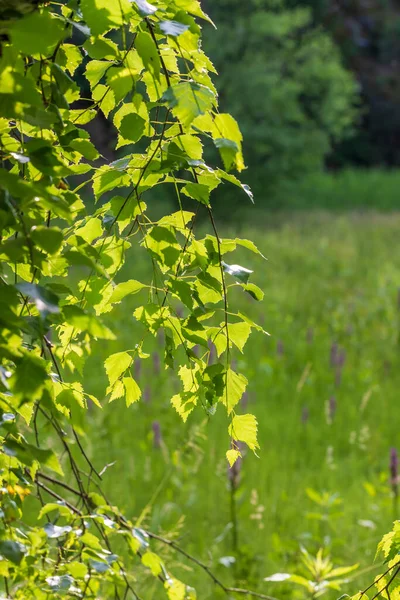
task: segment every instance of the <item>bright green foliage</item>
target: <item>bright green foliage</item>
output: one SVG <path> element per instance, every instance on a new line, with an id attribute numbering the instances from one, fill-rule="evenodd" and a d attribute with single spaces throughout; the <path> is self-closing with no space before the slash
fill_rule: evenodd
<path id="1" fill-rule="evenodd" d="M 334 141 L 338 141 L 351 132 L 356 113 L 357 85 L 351 74 L 341 65 L 340 54 L 328 34 L 313 27 L 311 10 L 298 4 L 290 10 L 283 0 L 251 0 L 245 3 L 240 0 L 222 0 L 215 2 L 208 1 L 204 4 L 217 25 L 217 32 L 206 32 L 206 47 L 219 71 L 216 86 L 221 96 L 222 109 L 228 107 L 241 124 L 251 178 L 259 203 L 268 203 L 270 193 L 281 180 L 296 177 L 308 171 L 320 168 Z M 229 164 L 233 143 L 240 144 L 241 138 L 230 131 L 229 140 L 220 149 L 225 165 Z M 226 122 L 223 128 L 225 134 L 230 128 Z"/>
<path id="2" fill-rule="evenodd" d="M 103 399 L 88 394 L 84 387 L 83 369 L 98 340 L 113 340 L 117 350 L 105 360 L 108 401 L 124 400 L 127 406 L 140 401 L 141 391 L 131 372 L 136 357 L 145 359 L 148 339 L 163 331 L 165 343 L 165 368 L 178 371 L 183 386 L 170 402 L 184 420 L 195 407 L 212 416 L 220 404 L 229 419 L 227 439 L 221 441 L 227 448 L 237 440 L 258 448 L 256 417 L 235 412 L 248 380 L 229 366 L 232 352 L 242 352 L 252 329 L 263 330 L 229 304 L 232 288 L 260 299 L 263 292 L 248 282 L 251 271 L 243 266 L 226 264 L 223 258 L 240 244 L 258 254 L 252 241 L 220 239 L 212 213 L 212 192 L 222 184 L 239 186 L 245 202 L 252 192 L 233 175 L 203 162 L 203 144 L 216 145 L 225 169 L 243 169 L 242 136 L 233 117 L 218 113 L 216 93 L 208 73 L 214 68 L 201 49 L 198 19 L 209 20 L 196 0 L 160 0 L 151 5 L 143 0 L 84 0 L 74 0 L 38 7 L 23 17 L 3 22 L 6 40 L 2 42 L 0 65 L 0 187 L 0 259 L 0 430 L 1 522 L 0 526 L 1 590 L 14 599 L 77 598 L 136 598 L 136 572 L 140 565 L 162 582 L 169 599 L 195 598 L 194 592 L 171 574 L 150 547 L 148 534 L 140 530 L 103 496 L 96 482 L 102 479 L 82 446 L 77 414 L 93 404 L 101 407 Z M 117 128 L 121 158 L 107 165 L 83 126 L 92 121 L 100 110 Z M 132 296 L 136 301 L 132 318 L 142 325 L 142 337 L 133 341 L 131 348 L 118 348 L 118 331 L 112 327 L 112 308 Z M 177 192 L 180 210 L 156 221 L 145 203 L 147 191 L 162 197 L 166 185 Z M 128 256 L 129 261 L 149 261 L 153 278 L 145 283 L 119 275 Z M 82 62 L 93 100 L 77 104 L 82 92 L 73 77 Z M 208 215 L 211 233 L 196 240 L 196 221 L 200 208 Z M 199 206 L 194 212 L 182 209 L 186 195 Z M 220 360 L 210 365 L 210 352 L 215 344 Z M 79 45 L 67 43 L 77 29 Z M 231 465 L 240 454 L 229 452 Z M 88 211 L 92 192 L 96 205 Z M 111 312 L 106 326 L 101 317 Z"/>
<path id="3" fill-rule="evenodd" d="M 358 568 L 358 564 L 342 567 L 334 567 L 329 556 L 324 556 L 324 552 L 322 548 L 319 549 L 315 557 L 309 554 L 305 548 L 301 548 L 301 560 L 302 574 L 275 573 L 271 576 L 265 578 L 264 581 L 273 582 L 279 582 L 288 581 L 300 586 L 306 590 L 310 597 L 317 598 L 323 595 L 330 590 L 340 591 L 349 580 L 344 577 Z"/>

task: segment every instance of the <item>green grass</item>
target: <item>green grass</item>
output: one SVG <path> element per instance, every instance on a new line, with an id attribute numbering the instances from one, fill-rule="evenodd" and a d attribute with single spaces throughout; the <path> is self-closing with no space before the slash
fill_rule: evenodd
<path id="1" fill-rule="evenodd" d="M 240 371 L 249 378 L 248 411 L 258 415 L 260 447 L 259 458 L 248 452 L 244 458 L 236 497 L 240 556 L 236 571 L 219 564 L 219 558 L 233 555 L 229 486 L 225 456 L 228 445 L 226 416 L 222 406 L 210 420 L 200 410 L 184 425 L 168 403 L 176 388 L 176 379 L 167 371 L 159 370 L 154 354 L 162 356 L 162 342 L 149 348 L 153 358 L 143 361 L 137 374 L 146 399 L 127 410 L 119 400 L 91 414 L 89 443 L 97 466 L 115 462 L 104 474 L 105 490 L 130 518 L 139 517 L 146 508 L 143 523 L 155 532 L 178 531 L 182 547 L 208 563 L 222 579 L 280 597 L 293 594 L 290 584 L 263 583 L 262 578 L 276 572 L 293 572 L 298 568 L 300 544 L 313 553 L 325 546 L 338 566 L 359 562 L 363 569 L 372 564 L 377 541 L 389 529 L 396 514 L 389 485 L 389 453 L 392 446 L 400 448 L 399 429 L 400 358 L 398 288 L 400 284 L 400 215 L 366 214 L 301 213 L 272 216 L 265 214 L 258 227 L 242 226 L 239 234 L 255 241 L 269 262 L 243 251 L 233 261 L 255 270 L 253 279 L 266 293 L 262 304 L 238 295 L 236 302 L 269 331 L 270 337 L 254 334 L 242 355 L 235 356 Z M 131 348 L 138 340 L 130 304 L 123 303 L 111 326 L 118 334 L 118 349 Z M 195 570 L 184 575 L 198 590 L 199 598 L 206 599 L 223 597 L 201 571 Z M 88 383 L 99 396 L 106 386 L 99 356 L 87 371 Z M 341 502 L 327 511 L 310 499 L 306 488 L 337 494 Z M 329 360 L 333 343 L 346 353 L 340 384 Z M 146 265 L 133 257 L 124 275 L 139 278 L 145 277 Z M 352 594 L 373 578 L 374 570 L 349 583 L 342 591 Z M 172 571 L 178 574 L 192 566 L 171 553 Z M 153 422 L 161 423 L 162 447 L 154 448 Z M 145 600 L 158 599 L 160 591 L 157 582 L 148 587 Z M 333 395 L 336 400 L 336 414 L 327 420 L 327 402 Z M 99 348 L 104 358 L 114 348 L 111 344 Z"/>
<path id="2" fill-rule="evenodd" d="M 336 212 L 357 210 L 361 211 L 372 210 L 387 212 L 400 210 L 400 170 L 370 169 L 361 169 L 352 168 L 334 172 L 318 172 L 309 174 L 296 181 L 284 180 L 271 191 L 266 192 L 266 196 L 259 192 L 255 193 L 256 214 L 267 207 L 272 210 L 327 210 Z M 239 205 L 246 208 L 240 209 L 238 205 L 234 205 L 235 213 L 242 213 L 244 218 L 251 219 L 247 205 L 243 202 Z M 245 173 L 242 179 L 246 179 Z"/>

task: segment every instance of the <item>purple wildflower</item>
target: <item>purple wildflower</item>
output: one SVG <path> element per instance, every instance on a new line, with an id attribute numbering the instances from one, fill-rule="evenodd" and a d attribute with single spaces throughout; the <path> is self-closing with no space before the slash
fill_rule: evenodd
<path id="1" fill-rule="evenodd" d="M 342 373 L 342 371 L 340 367 L 337 367 L 335 373 L 335 385 L 336 387 L 340 387 L 341 383 Z"/>
<path id="2" fill-rule="evenodd" d="M 153 439 L 153 446 L 156 450 L 157 449 L 161 447 L 162 440 L 161 427 L 159 421 L 155 421 L 152 423 Z"/>
<path id="3" fill-rule="evenodd" d="M 330 353 L 330 366 L 333 368 L 337 366 L 338 353 L 339 351 L 337 343 L 333 342 L 335 343 L 332 343 Z"/>
<path id="4" fill-rule="evenodd" d="M 159 375 L 160 371 L 160 357 L 157 351 L 152 354 L 153 369 L 155 375 Z"/>
<path id="5" fill-rule="evenodd" d="M 283 356 L 284 352 L 284 346 L 282 340 L 278 340 L 277 345 L 277 355 L 279 356 Z"/>
<path id="6" fill-rule="evenodd" d="M 147 385 L 144 390 L 143 397 L 143 399 L 144 403 L 149 404 L 151 401 L 151 389 L 149 385 Z"/>
<path id="7" fill-rule="evenodd" d="M 305 426 L 309 420 L 309 416 L 310 416 L 308 407 L 307 406 L 303 406 L 301 416 L 301 421 Z"/>
<path id="8" fill-rule="evenodd" d="M 391 486 L 394 494 L 397 498 L 398 493 L 398 489 L 399 477 L 398 473 L 399 459 L 397 449 L 392 447 L 390 451 L 390 476 L 391 474 L 390 480 Z"/>
<path id="9" fill-rule="evenodd" d="M 306 339 L 308 344 L 312 344 L 313 343 L 314 335 L 314 331 L 312 327 L 310 327 L 309 329 L 308 327 Z"/>
<path id="10" fill-rule="evenodd" d="M 344 349 L 343 349 L 338 353 L 337 360 L 337 366 L 341 368 L 343 367 L 346 361 L 346 353 Z"/>

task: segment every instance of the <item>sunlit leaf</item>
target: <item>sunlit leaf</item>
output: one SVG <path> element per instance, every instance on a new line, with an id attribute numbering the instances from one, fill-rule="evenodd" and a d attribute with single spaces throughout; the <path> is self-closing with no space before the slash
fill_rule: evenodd
<path id="1" fill-rule="evenodd" d="M 113 385 L 120 376 L 131 366 L 132 362 L 132 358 L 128 353 L 124 352 L 120 352 L 111 355 L 107 358 L 104 364 L 105 368 L 109 381 L 110 385 Z"/>
<path id="2" fill-rule="evenodd" d="M 141 392 L 140 388 L 136 382 L 132 377 L 123 378 L 123 384 L 125 388 L 125 393 L 126 403 L 128 407 L 133 403 L 138 401 L 141 397 Z"/>
<path id="3" fill-rule="evenodd" d="M 143 554 L 141 560 L 143 565 L 149 568 L 154 576 L 156 577 L 162 573 L 163 569 L 163 564 L 161 560 L 158 555 L 153 552 L 148 551 Z"/>
<path id="4" fill-rule="evenodd" d="M 160 29 L 164 34 L 172 36 L 177 37 L 186 31 L 189 27 L 189 25 L 175 21 L 171 21 L 165 20 L 167 21 L 160 21 L 159 24 Z"/>
<path id="5" fill-rule="evenodd" d="M 257 439 L 257 429 L 258 429 L 256 417 L 251 414 L 246 414 L 244 415 L 235 415 L 229 427 L 229 435 L 235 440 L 243 442 L 247 444 L 251 450 L 255 451 L 259 447 Z"/>
<path id="6" fill-rule="evenodd" d="M 226 273 L 228 273 L 237 279 L 241 283 L 247 284 L 249 278 L 253 271 L 239 265 L 229 265 L 222 261 L 223 268 Z"/>
<path id="7" fill-rule="evenodd" d="M 235 464 L 236 460 L 241 456 L 240 450 L 239 452 L 237 449 L 231 449 L 226 452 L 226 456 L 230 466 L 231 467 Z"/>
<path id="8" fill-rule="evenodd" d="M 194 82 L 183 82 L 171 86 L 164 94 L 162 100 L 171 108 L 173 113 L 181 122 L 184 127 L 189 127 L 195 118 L 212 108 L 215 98 L 213 92 L 207 87 Z"/>

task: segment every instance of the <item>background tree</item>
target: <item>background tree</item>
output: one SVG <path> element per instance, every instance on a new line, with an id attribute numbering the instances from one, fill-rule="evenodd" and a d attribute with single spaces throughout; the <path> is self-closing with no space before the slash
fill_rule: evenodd
<path id="1" fill-rule="evenodd" d="M 217 83 L 222 107 L 228 103 L 234 116 L 240 120 L 244 134 L 244 147 L 249 160 L 249 177 L 256 190 L 271 191 L 276 183 L 287 178 L 297 177 L 322 166 L 334 143 L 351 134 L 357 114 L 357 85 L 350 72 L 343 67 L 339 52 L 329 35 L 314 25 L 311 10 L 304 6 L 288 8 L 282 0 L 253 0 L 245 4 L 235 0 L 224 0 L 217 3 L 204 3 L 218 27 L 214 35 L 207 31 L 205 43 L 219 73 Z M 268 202 L 265 193 L 263 201 Z"/>

